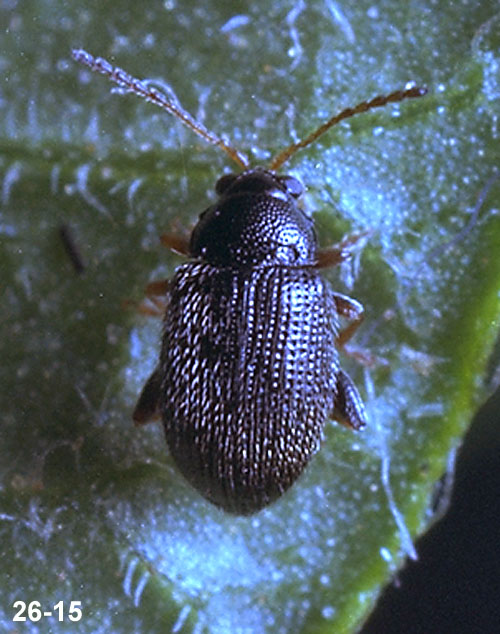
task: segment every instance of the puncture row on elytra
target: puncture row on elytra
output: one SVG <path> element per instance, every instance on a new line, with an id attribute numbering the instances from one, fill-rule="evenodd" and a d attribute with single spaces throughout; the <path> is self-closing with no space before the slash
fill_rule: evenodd
<path id="1" fill-rule="evenodd" d="M 138 425 L 162 417 L 170 453 L 187 480 L 207 499 L 227 511 L 240 514 L 252 514 L 280 497 L 297 479 L 319 447 L 325 422 L 330 416 L 353 430 L 363 429 L 367 422 L 363 402 L 352 380 L 340 367 L 337 350 L 351 337 L 362 319 L 363 309 L 359 302 L 333 291 L 318 270 L 347 260 L 357 239 L 349 238 L 336 247 L 319 250 L 312 219 L 304 213 L 299 203 L 304 187 L 295 177 L 276 173 L 293 154 L 309 145 L 342 120 L 386 104 L 423 96 L 427 90 L 414 86 L 366 101 L 336 114 L 303 139 L 279 152 L 266 167 L 251 167 L 249 159 L 227 141 L 213 133 L 161 91 L 79 48 L 73 51 L 73 59 L 106 76 L 116 84 L 170 112 L 209 143 L 221 147 L 243 172 L 223 175 L 216 184 L 217 201 L 201 213 L 189 241 L 166 234 L 161 242 L 189 258 L 169 280 L 150 284 L 147 292 L 165 305 L 162 345 L 157 366 L 144 387 L 132 416 Z M 339 326 L 340 315 L 352 321 L 342 332 Z"/>

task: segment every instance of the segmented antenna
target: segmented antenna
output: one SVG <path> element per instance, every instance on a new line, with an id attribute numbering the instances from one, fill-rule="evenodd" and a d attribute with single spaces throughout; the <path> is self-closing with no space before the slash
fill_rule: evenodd
<path id="1" fill-rule="evenodd" d="M 110 80 L 130 92 L 151 102 L 177 117 L 189 128 L 211 144 L 219 147 L 236 163 L 243 169 L 247 169 L 251 166 L 248 157 L 211 131 L 198 121 L 178 103 L 175 103 L 162 92 L 129 74 L 120 68 L 115 67 L 102 57 L 94 57 L 83 49 L 72 49 L 72 56 L 74 60 L 87 66 L 93 71 L 106 75 Z M 378 96 L 368 101 L 364 101 L 352 108 L 348 108 L 333 116 L 305 138 L 296 143 L 291 144 L 272 159 L 268 169 L 276 171 L 293 155 L 299 150 L 308 146 L 313 143 L 322 135 L 341 121 L 356 115 L 390 103 L 400 102 L 406 99 L 422 97 L 427 93 L 427 88 L 414 86 L 403 90 L 396 91 L 384 96 Z"/>
<path id="2" fill-rule="evenodd" d="M 314 142 L 327 131 L 341 121 L 374 108 L 380 107 L 390 103 L 399 102 L 409 98 L 416 98 L 424 96 L 428 92 L 426 87 L 412 87 L 407 89 L 395 91 L 385 96 L 378 96 L 368 101 L 364 101 L 352 108 L 347 108 L 331 118 L 320 126 L 305 138 L 287 147 L 271 160 L 269 167 L 272 170 L 277 170 L 294 154 L 299 150 L 306 147 Z"/>
<path id="3" fill-rule="evenodd" d="M 221 148 L 234 161 L 243 169 L 248 169 L 250 165 L 249 159 L 227 142 L 209 130 L 199 122 L 179 104 L 175 103 L 159 90 L 132 76 L 120 68 L 115 67 L 103 58 L 94 56 L 82 49 L 72 49 L 72 56 L 74 60 L 87 66 L 93 71 L 106 75 L 111 81 L 130 92 L 149 101 L 177 117 L 189 128 L 208 142 Z"/>

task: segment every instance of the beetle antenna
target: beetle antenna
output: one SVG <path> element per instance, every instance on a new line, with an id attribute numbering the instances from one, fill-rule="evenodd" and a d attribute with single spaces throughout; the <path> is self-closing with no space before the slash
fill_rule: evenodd
<path id="1" fill-rule="evenodd" d="M 220 147 L 235 162 L 243 169 L 248 169 L 250 163 L 247 157 L 236 149 L 226 141 L 209 130 L 179 104 L 175 102 L 162 92 L 142 81 L 130 75 L 119 67 L 115 67 L 105 59 L 94 56 L 82 49 L 72 49 L 72 56 L 74 60 L 87 66 L 93 71 L 106 75 L 110 80 L 126 90 L 149 101 L 177 117 L 189 128 L 211 144 Z"/>
<path id="2" fill-rule="evenodd" d="M 356 115 L 390 103 L 400 102 L 406 99 L 421 97 L 428 93 L 427 88 L 423 87 L 412 86 L 412 87 L 402 90 L 395 91 L 386 96 L 378 96 L 368 101 L 364 101 L 352 108 L 347 108 L 331 118 L 320 126 L 305 138 L 296 143 L 292 144 L 286 148 L 271 160 L 269 167 L 272 170 L 277 170 L 294 154 L 299 150 L 308 146 L 314 142 L 322 135 L 341 121 Z"/>

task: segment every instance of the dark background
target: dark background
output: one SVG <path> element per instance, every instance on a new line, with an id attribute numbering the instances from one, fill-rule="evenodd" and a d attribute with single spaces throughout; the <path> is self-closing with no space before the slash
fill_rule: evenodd
<path id="1" fill-rule="evenodd" d="M 409 562 L 383 594 L 377 607 L 361 632 L 365 634 L 417 633 L 492 634 L 500 632 L 500 436 L 499 432 L 500 412 L 500 390 L 496 391 L 478 413 L 459 454 L 450 508 L 446 514 L 417 544 L 419 562 Z"/>

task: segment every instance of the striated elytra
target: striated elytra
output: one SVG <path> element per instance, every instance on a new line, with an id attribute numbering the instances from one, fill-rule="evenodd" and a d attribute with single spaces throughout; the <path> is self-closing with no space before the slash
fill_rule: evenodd
<path id="1" fill-rule="evenodd" d="M 219 200 L 202 214 L 192 234 L 189 249 L 190 261 L 179 268 L 169 284 L 159 365 L 145 386 L 133 416 L 139 422 L 160 411 L 171 453 L 183 474 L 204 497 L 228 511 L 246 514 L 253 513 L 282 495 L 300 475 L 320 444 L 323 426 L 329 416 L 335 416 L 358 430 L 366 423 L 364 409 L 356 388 L 339 366 L 336 344 L 338 332 L 338 302 L 342 308 L 348 299 L 332 292 L 317 270 L 317 244 L 313 224 L 296 203 L 301 190 L 297 180 L 255 168 L 229 179 L 224 176 L 217 185 Z M 351 301 L 353 310 L 360 306 Z"/>
<path id="2" fill-rule="evenodd" d="M 364 102 L 337 114 L 304 139 L 286 148 L 271 161 L 268 168 L 251 168 L 248 159 L 225 140 L 211 132 L 168 96 L 107 62 L 80 49 L 72 51 L 74 59 L 103 74 L 122 87 L 156 104 L 179 118 L 208 142 L 220 147 L 244 170 L 239 174 L 225 174 L 216 184 L 217 201 L 201 214 L 187 245 L 178 236 L 163 236 L 163 242 L 190 259 L 178 268 L 170 280 L 149 285 L 150 295 L 160 296 L 165 306 L 163 336 L 159 361 L 141 394 L 132 417 L 138 425 L 161 416 L 170 452 L 183 475 L 205 498 L 228 512 L 249 515 L 275 501 L 296 481 L 321 443 L 325 422 L 331 417 L 357 431 L 366 425 L 366 413 L 358 391 L 339 363 L 337 348 L 350 338 L 363 317 L 361 304 L 332 290 L 318 270 L 336 265 L 350 256 L 349 248 L 357 238 L 346 239 L 338 248 L 319 249 L 312 220 L 298 204 L 304 187 L 295 177 L 277 174 L 277 170 L 293 155 L 343 119 L 385 104 L 426 94 L 426 89 L 412 87 Z M 352 320 L 344 331 L 339 331 L 339 316 Z"/>

